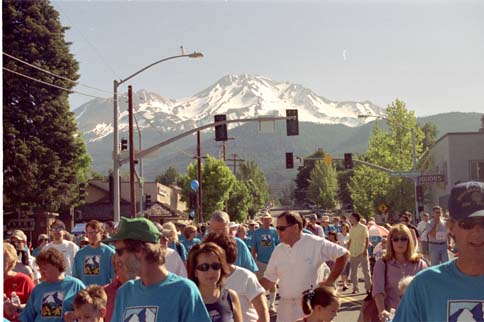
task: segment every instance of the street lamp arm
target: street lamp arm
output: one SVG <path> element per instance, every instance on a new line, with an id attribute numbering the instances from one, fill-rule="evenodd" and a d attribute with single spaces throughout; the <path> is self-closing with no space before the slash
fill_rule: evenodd
<path id="1" fill-rule="evenodd" d="M 164 141 L 136 153 L 136 158 L 142 158 L 147 155 L 154 152 L 159 149 L 169 144 L 182 138 L 190 135 L 199 131 L 216 126 L 221 125 L 232 123 L 243 123 L 250 122 L 267 121 L 284 120 L 293 117 L 280 116 L 282 117 L 263 117 L 242 119 L 238 119 L 221 121 L 208 124 L 190 130 Z M 121 165 L 129 161 L 129 158 L 124 158 L 118 161 Z"/>
<path id="2" fill-rule="evenodd" d="M 162 62 L 169 60 L 183 57 L 187 57 L 194 58 L 203 57 L 203 54 L 198 52 L 192 52 L 194 53 L 188 54 L 178 55 L 165 58 L 164 58 L 153 63 L 143 68 L 131 75 L 124 79 L 117 82 L 118 86 L 122 84 L 132 78 L 146 70 Z"/>

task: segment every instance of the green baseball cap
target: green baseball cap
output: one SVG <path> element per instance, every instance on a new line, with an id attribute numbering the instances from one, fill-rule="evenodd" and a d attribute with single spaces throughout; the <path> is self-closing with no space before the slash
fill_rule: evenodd
<path id="1" fill-rule="evenodd" d="M 108 242 L 117 241 L 128 239 L 154 243 L 159 243 L 160 239 L 160 233 L 158 229 L 155 224 L 151 221 L 145 218 L 140 217 L 136 218 L 130 218 L 122 217 L 120 222 L 118 228 L 117 232 L 104 241 Z"/>

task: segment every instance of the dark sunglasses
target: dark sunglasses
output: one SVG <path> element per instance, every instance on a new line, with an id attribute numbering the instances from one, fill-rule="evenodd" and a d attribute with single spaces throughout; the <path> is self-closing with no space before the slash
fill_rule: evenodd
<path id="1" fill-rule="evenodd" d="M 407 237 L 403 237 L 397 238 L 399 237 L 395 237 L 391 239 L 393 242 L 397 242 L 401 241 L 404 242 L 408 242 L 409 239 Z"/>
<path id="2" fill-rule="evenodd" d="M 213 269 L 211 270 L 217 271 L 221 269 L 221 264 L 216 262 L 209 264 L 207 263 L 201 264 L 197 266 L 196 267 L 197 270 L 204 272 L 208 271 L 211 267 Z"/>
<path id="3" fill-rule="evenodd" d="M 63 230 L 65 230 L 61 227 L 52 227 L 50 230 L 54 232 L 59 232 Z"/>
<path id="4" fill-rule="evenodd" d="M 285 231 L 287 228 L 292 226 L 296 224 L 289 224 L 291 225 L 281 226 L 277 226 L 276 229 L 281 232 Z"/>
<path id="5" fill-rule="evenodd" d="M 119 248 L 115 248 L 115 252 L 118 256 L 122 256 L 127 247 L 123 247 Z"/>
<path id="6" fill-rule="evenodd" d="M 479 225 L 481 229 L 484 229 L 484 220 L 474 220 L 470 219 L 472 220 L 463 220 L 458 222 L 458 226 L 463 229 L 465 230 L 469 230 L 473 229 L 477 224 L 478 227 Z"/>

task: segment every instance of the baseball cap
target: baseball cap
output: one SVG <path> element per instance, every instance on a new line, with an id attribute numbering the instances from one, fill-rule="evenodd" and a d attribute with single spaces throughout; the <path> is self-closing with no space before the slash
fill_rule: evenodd
<path id="1" fill-rule="evenodd" d="M 153 222 L 145 218 L 130 218 L 122 217 L 118 227 L 118 231 L 109 238 L 104 241 L 108 242 L 117 241 L 128 239 L 137 240 L 147 242 L 155 243 L 159 243 L 160 239 L 160 232 L 156 226 Z"/>
<path id="2" fill-rule="evenodd" d="M 49 239 L 48 235 L 44 234 L 40 234 L 37 239 L 37 240 L 41 240 L 42 239 L 47 240 Z"/>
<path id="3" fill-rule="evenodd" d="M 14 230 L 10 238 L 15 238 L 19 240 L 19 241 L 23 241 L 26 242 L 27 240 L 27 238 L 24 232 L 20 230 Z"/>
<path id="4" fill-rule="evenodd" d="M 56 222 L 55 220 L 53 224 L 52 222 L 51 228 L 62 228 L 64 231 L 66 228 L 65 224 L 61 221 L 60 220 L 56 220 Z"/>
<path id="5" fill-rule="evenodd" d="M 460 183 L 454 186 L 451 191 L 448 204 L 450 219 L 457 221 L 473 217 L 484 217 L 484 183 L 476 181 L 469 181 Z"/>

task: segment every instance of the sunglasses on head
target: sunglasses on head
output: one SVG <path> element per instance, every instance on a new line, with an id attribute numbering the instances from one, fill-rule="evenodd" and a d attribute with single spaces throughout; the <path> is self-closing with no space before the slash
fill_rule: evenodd
<path id="1" fill-rule="evenodd" d="M 201 264 L 197 266 L 196 267 L 197 270 L 204 272 L 208 271 L 211 267 L 213 269 L 211 270 L 217 271 L 221 269 L 221 264 L 217 262 L 216 262 L 209 264 L 207 263 Z"/>
<path id="2" fill-rule="evenodd" d="M 288 224 L 290 225 L 281 226 L 277 226 L 276 229 L 281 232 L 285 231 L 287 228 L 292 226 L 296 224 Z"/>
<path id="3" fill-rule="evenodd" d="M 459 227 L 465 230 L 469 230 L 473 229 L 477 224 L 478 227 L 479 225 L 481 229 L 484 229 L 484 219 L 480 218 L 475 219 L 473 218 L 469 218 L 471 219 L 467 219 L 459 221 L 458 224 Z"/>
<path id="4" fill-rule="evenodd" d="M 401 241 L 404 242 L 408 242 L 409 239 L 406 237 L 394 237 L 391 239 L 393 242 L 397 242 Z"/>

